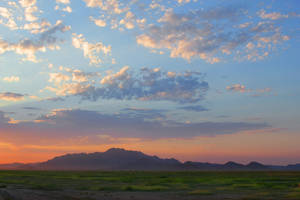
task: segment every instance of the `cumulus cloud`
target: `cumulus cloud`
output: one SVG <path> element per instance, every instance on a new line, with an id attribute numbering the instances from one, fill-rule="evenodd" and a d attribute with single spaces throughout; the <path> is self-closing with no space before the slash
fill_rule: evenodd
<path id="1" fill-rule="evenodd" d="M 263 21 L 255 23 L 246 22 L 241 25 L 240 21 L 244 18 L 246 10 L 233 6 L 231 7 L 217 7 L 212 9 L 194 10 L 187 13 L 176 13 L 172 10 L 167 10 L 163 16 L 155 24 L 151 24 L 147 27 L 146 32 L 137 36 L 136 39 L 137 43 L 151 49 L 170 49 L 170 57 L 180 57 L 190 61 L 193 58 L 199 58 L 211 63 L 215 63 L 219 62 L 224 58 L 230 55 L 239 58 L 253 60 L 262 59 L 268 56 L 271 49 L 270 45 L 277 45 L 281 42 L 288 40 L 288 36 L 283 34 L 279 26 L 271 22 L 265 22 Z M 260 39 L 265 37 L 269 39 L 268 46 Z M 250 50 L 247 46 L 249 42 L 253 43 L 253 48 Z"/>
<path id="2" fill-rule="evenodd" d="M 27 7 L 34 6 L 36 4 L 36 0 L 19 0 L 19 4 L 23 7 Z"/>
<path id="3" fill-rule="evenodd" d="M 20 80 L 21 79 L 17 76 L 11 76 L 9 77 L 5 77 L 4 76 L 3 81 L 8 82 L 19 82 Z"/>
<path id="4" fill-rule="evenodd" d="M 125 28 L 129 29 L 133 29 L 135 27 L 135 23 L 136 21 L 135 17 L 133 13 L 129 11 L 130 12 L 127 12 L 124 18 L 120 20 L 119 24 L 120 22 L 120 24 L 125 26 Z"/>
<path id="5" fill-rule="evenodd" d="M 0 24 L 1 24 L 9 28 L 9 29 L 14 30 L 18 29 L 18 27 L 15 21 L 12 13 L 9 9 L 4 7 L 0 7 Z"/>
<path id="6" fill-rule="evenodd" d="M 104 11 L 108 11 L 106 12 L 113 14 L 120 14 L 128 10 L 129 9 L 128 6 L 124 5 L 118 0 L 84 0 L 87 6 L 90 7 L 97 7 Z"/>
<path id="7" fill-rule="evenodd" d="M 0 93 L 0 100 L 7 101 L 20 101 L 24 100 L 25 96 L 25 95 L 17 93 L 7 92 L 3 92 L 5 93 Z"/>
<path id="8" fill-rule="evenodd" d="M 107 25 L 105 20 L 101 19 L 96 19 L 92 17 L 90 17 L 90 20 L 94 22 L 97 26 L 101 27 L 105 27 Z"/>
<path id="9" fill-rule="evenodd" d="M 33 14 L 40 11 L 39 10 L 37 6 L 36 5 L 36 0 L 19 0 L 19 4 L 24 8 L 24 15 L 26 20 L 30 22 L 32 22 L 38 20 L 38 17 L 37 17 Z"/>
<path id="10" fill-rule="evenodd" d="M 95 44 L 87 42 L 83 35 L 81 34 L 78 35 L 74 33 L 72 39 L 72 43 L 74 47 L 82 50 L 85 57 L 89 59 L 91 65 L 96 64 L 102 63 L 103 62 L 99 56 L 97 54 L 101 53 L 105 56 L 110 55 L 111 53 L 111 47 L 110 45 L 106 46 L 101 42 L 95 43 Z"/>
<path id="11" fill-rule="evenodd" d="M 49 73 L 49 82 L 55 82 L 53 83 L 58 84 L 62 82 L 62 81 L 66 81 L 70 80 L 70 77 L 61 73 Z"/>
<path id="12" fill-rule="evenodd" d="M 169 77 L 167 72 L 164 72 L 157 68 L 152 69 L 143 67 L 137 75 L 134 71 L 130 71 L 129 67 L 125 66 L 117 73 L 110 73 L 101 79 L 101 83 L 103 86 L 95 89 L 94 93 L 86 97 L 96 101 L 97 98 L 112 99 L 110 98 L 119 99 L 135 99 L 144 101 L 155 100 L 159 101 L 164 100 L 184 103 L 201 101 L 204 97 L 209 87 L 207 82 L 203 81 L 203 74 L 196 72 L 179 73 L 173 77 Z"/>
<path id="13" fill-rule="evenodd" d="M 61 72 L 49 73 L 49 80 L 47 80 L 51 83 L 54 83 L 54 86 L 48 86 L 44 89 L 57 93 L 55 94 L 59 96 L 76 95 L 81 95 L 90 91 L 94 89 L 93 85 L 95 81 L 94 80 L 93 78 L 96 77 L 100 76 L 100 73 L 96 72 L 84 72 L 80 70 L 76 69 L 73 69 L 61 66 L 60 68 Z"/>
<path id="14" fill-rule="evenodd" d="M 177 0 L 178 2 L 178 3 L 182 4 L 183 3 L 189 3 L 191 1 L 189 0 Z"/>
<path id="15" fill-rule="evenodd" d="M 100 98 L 105 99 L 133 100 L 148 101 L 161 101 L 163 100 L 181 103 L 189 103 L 201 101 L 204 97 L 209 87 L 207 82 L 202 79 L 204 79 L 204 75 L 198 72 L 192 72 L 178 73 L 172 72 L 170 76 L 170 72 L 161 71 L 160 68 L 143 68 L 139 71 L 131 70 L 129 66 L 125 66 L 117 72 L 107 71 L 105 75 L 100 76 L 100 73 L 84 74 L 83 72 L 74 70 L 68 71 L 68 73 L 72 73 L 73 79 L 67 78 L 71 75 L 55 74 L 55 77 L 59 77 L 54 86 L 48 86 L 44 89 L 54 92 L 60 96 L 74 95 L 81 96 L 83 99 L 95 101 Z M 91 77 L 100 78 L 101 80 L 97 82 Z M 55 83 L 54 78 L 52 81 L 52 75 L 50 74 L 51 82 Z M 66 79 L 63 81 L 62 76 Z"/>
<path id="16" fill-rule="evenodd" d="M 56 5 L 55 8 L 55 10 L 60 10 L 64 12 L 72 13 L 72 9 L 70 6 L 62 7 L 58 6 L 60 5 Z"/>
<path id="17" fill-rule="evenodd" d="M 47 31 L 47 30 L 51 25 L 48 21 L 44 20 L 40 21 L 42 22 L 36 22 L 26 23 L 23 27 L 24 30 L 28 30 L 29 31 L 33 34 L 43 33 L 43 32 Z"/>
<path id="18" fill-rule="evenodd" d="M 132 29 L 136 27 L 142 28 L 145 26 L 146 20 L 143 16 L 139 18 L 140 14 L 136 11 L 140 10 L 148 4 L 152 2 L 147 2 L 127 1 L 113 0 L 85 0 L 87 7 L 96 8 L 100 9 L 101 15 L 96 19 L 91 16 L 90 19 L 92 21 L 98 26 L 103 27 L 108 25 L 106 24 L 110 24 L 111 29 L 119 28 L 121 31 L 125 29 Z M 133 9 L 134 6 L 138 7 L 138 9 Z"/>
<path id="19" fill-rule="evenodd" d="M 68 4 L 70 4 L 70 0 L 56 0 L 57 3 Z"/>
<path id="20" fill-rule="evenodd" d="M 54 34 L 59 31 L 61 32 L 65 32 L 71 29 L 69 28 L 71 27 L 63 25 L 62 21 L 57 21 L 55 25 L 49 28 L 44 32 L 40 34 L 38 39 L 36 40 L 27 39 L 23 39 L 16 43 L 11 43 L 0 38 L 0 54 L 2 54 L 9 51 L 13 51 L 18 54 L 27 56 L 22 60 L 25 60 L 33 62 L 38 62 L 38 61 L 35 54 L 38 52 L 44 52 L 48 49 L 54 50 L 55 49 L 59 49 L 59 47 L 57 43 L 60 42 Z"/>

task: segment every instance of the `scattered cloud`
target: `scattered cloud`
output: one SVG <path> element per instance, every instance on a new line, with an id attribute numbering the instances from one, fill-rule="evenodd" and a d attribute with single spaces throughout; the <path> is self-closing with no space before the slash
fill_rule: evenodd
<path id="1" fill-rule="evenodd" d="M 5 77 L 4 76 L 3 81 L 8 82 L 19 82 L 20 80 L 21 79 L 17 76 L 11 76 L 9 77 Z"/>
<path id="2" fill-rule="evenodd" d="M 127 65 L 118 72 L 114 74 L 109 74 L 102 79 L 101 82 L 104 86 L 96 89 L 92 97 L 97 99 L 97 97 L 108 99 L 112 98 L 119 99 L 135 99 L 144 101 L 148 101 L 152 100 L 157 101 L 164 100 L 182 103 L 194 102 L 201 101 L 204 97 L 209 87 L 207 82 L 203 81 L 203 75 L 196 72 L 189 72 L 182 74 L 177 73 L 176 77 L 169 77 L 166 72 L 162 72 L 159 68 L 149 69 L 151 68 L 142 68 L 138 74 L 134 74 L 134 72 L 130 72 Z"/>
<path id="3" fill-rule="evenodd" d="M 96 19 L 92 17 L 90 17 L 90 20 L 94 22 L 97 26 L 101 27 L 105 27 L 107 24 L 105 20 L 101 19 Z"/>
<path id="4" fill-rule="evenodd" d="M 73 73 L 73 78 L 71 81 L 68 75 L 59 74 L 55 73 L 55 76 L 59 77 L 54 87 L 52 86 L 48 86 L 44 89 L 54 92 L 60 96 L 74 95 L 79 96 L 86 100 L 96 101 L 100 98 L 105 99 L 134 100 L 147 101 L 171 101 L 181 103 L 188 103 L 197 102 L 203 100 L 209 88 L 208 83 L 204 81 L 204 75 L 198 72 L 172 73 L 172 77 L 169 72 L 160 71 L 160 68 L 143 68 L 139 71 L 131 70 L 129 66 L 125 66 L 117 72 L 107 71 L 107 75 L 100 76 L 100 74 L 94 74 L 95 78 L 102 78 L 98 83 L 92 79 L 85 79 L 85 76 L 81 77 L 82 81 L 78 81 L 79 77 L 74 76 L 74 71 L 70 71 L 67 73 Z M 66 77 L 63 82 L 61 77 Z M 51 82 L 55 82 L 50 77 Z"/>
<path id="5" fill-rule="evenodd" d="M 133 13 L 129 11 L 130 12 L 127 12 L 124 18 L 119 21 L 120 25 L 124 25 L 125 27 L 125 28 L 129 29 L 133 29 L 135 26 L 135 21 L 136 21 L 135 17 Z"/>
<path id="6" fill-rule="evenodd" d="M 40 21 L 42 22 L 36 22 L 26 23 L 23 28 L 24 30 L 28 30 L 33 34 L 37 34 L 45 32 L 51 25 L 48 21 L 44 20 Z"/>
<path id="7" fill-rule="evenodd" d="M 226 89 L 226 90 L 230 91 L 243 93 L 245 92 L 249 92 L 252 90 L 246 89 L 247 88 L 243 85 L 239 84 L 235 84 L 231 86 L 227 86 Z"/>
<path id="8" fill-rule="evenodd" d="M 187 13 L 177 13 L 172 10 L 168 10 L 155 24 L 151 24 L 146 28 L 146 32 L 137 36 L 136 40 L 138 44 L 151 49 L 169 49 L 171 58 L 180 57 L 187 60 L 194 58 L 199 58 L 213 64 L 219 62 L 226 57 L 231 55 L 235 58 L 252 60 L 253 61 L 267 57 L 272 49 L 270 46 L 275 46 L 289 39 L 289 36 L 283 34 L 279 25 L 272 22 L 262 21 L 241 23 L 240 21 L 244 18 L 246 10 L 235 6 L 229 7 L 218 7 L 211 9 L 194 10 Z M 253 44 L 251 49 L 248 44 Z M 263 38 L 267 39 L 267 42 L 263 41 Z"/>
<path id="9" fill-rule="evenodd" d="M 101 53 L 105 56 L 110 55 L 111 53 L 111 47 L 110 45 L 106 46 L 101 42 L 100 42 L 93 44 L 86 41 L 82 34 L 77 35 L 77 34 L 74 33 L 72 39 L 72 43 L 74 47 L 82 50 L 84 55 L 84 57 L 88 58 L 90 60 L 90 64 L 93 65 L 98 64 L 103 62 L 102 60 L 97 54 Z"/>
<path id="10" fill-rule="evenodd" d="M 39 12 L 39 10 L 37 6 L 36 5 L 36 0 L 19 0 L 19 4 L 24 8 L 24 14 L 26 21 L 33 22 L 33 21 L 37 21 L 38 19 L 34 13 Z"/>
<path id="11" fill-rule="evenodd" d="M 178 3 L 182 4 L 183 3 L 189 3 L 191 1 L 189 0 L 177 0 L 178 2 Z"/>
<path id="12" fill-rule="evenodd" d="M 53 49 L 58 49 L 60 48 L 57 43 L 60 42 L 54 35 L 57 31 L 64 32 L 69 31 L 71 27 L 63 25 L 62 21 L 57 21 L 55 25 L 49 28 L 44 32 L 40 34 L 38 39 L 37 40 L 25 39 L 21 40 L 17 43 L 11 43 L 0 38 L 0 54 L 2 54 L 6 52 L 13 51 L 18 54 L 27 56 L 22 60 L 25 60 L 33 62 L 38 62 L 38 61 L 35 54 L 38 52 L 44 52 L 48 49 L 55 50 Z"/>
<path id="13" fill-rule="evenodd" d="M 58 6 L 60 5 L 56 5 L 55 8 L 55 10 L 60 10 L 64 12 L 72 13 L 72 9 L 70 6 L 62 7 Z"/>
<path id="14" fill-rule="evenodd" d="M 279 19 L 286 18 L 290 17 L 288 15 L 284 15 L 278 12 L 265 13 L 267 12 L 263 9 L 261 9 L 258 13 L 259 17 L 261 17 L 263 19 L 277 20 Z"/>
<path id="15" fill-rule="evenodd" d="M 70 4 L 70 0 L 56 0 L 56 3 L 69 4 Z"/>
<path id="16" fill-rule="evenodd" d="M 11 10 L 7 8 L 3 7 L 0 7 L 0 24 L 1 24 L 7 27 L 12 30 L 17 30 L 18 28 L 17 24 L 16 23 Z"/>
<path id="17" fill-rule="evenodd" d="M 226 89 L 227 91 L 243 93 L 251 93 L 251 96 L 256 97 L 257 97 L 261 96 L 265 94 L 269 94 L 272 90 L 271 88 L 255 89 L 257 90 L 253 89 L 247 89 L 246 86 L 239 84 L 235 84 L 231 86 L 227 86 Z"/>

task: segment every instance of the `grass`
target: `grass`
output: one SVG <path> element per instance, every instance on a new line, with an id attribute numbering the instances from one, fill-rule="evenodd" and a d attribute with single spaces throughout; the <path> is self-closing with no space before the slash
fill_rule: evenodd
<path id="1" fill-rule="evenodd" d="M 231 196 L 237 195 L 244 199 L 300 199 L 300 172 L 207 172 L 137 172 L 133 171 L 129 172 L 85 172 L 39 171 L 0 171 L 0 188 L 19 188 L 50 191 L 76 190 L 83 191 L 98 191 L 121 192 L 162 192 L 177 193 L 182 195 L 203 196 L 211 197 L 216 195 Z"/>

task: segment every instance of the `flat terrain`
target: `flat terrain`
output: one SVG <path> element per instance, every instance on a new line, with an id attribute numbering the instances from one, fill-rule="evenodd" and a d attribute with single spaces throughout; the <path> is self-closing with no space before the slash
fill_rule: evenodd
<path id="1" fill-rule="evenodd" d="M 196 200 L 238 199 L 249 200 L 259 199 L 274 200 L 300 200 L 300 172 L 79 172 L 47 171 L 0 171 L 0 200 L 48 200 L 52 199 L 65 200 L 133 200 L 161 200 L 166 199 L 175 200 L 179 199 Z"/>

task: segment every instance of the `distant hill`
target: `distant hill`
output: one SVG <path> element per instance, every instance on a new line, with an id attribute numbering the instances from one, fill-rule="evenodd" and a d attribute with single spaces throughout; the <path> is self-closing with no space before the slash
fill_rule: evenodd
<path id="1" fill-rule="evenodd" d="M 104 152 L 88 153 L 68 154 L 61 156 L 59 156 L 45 162 L 28 164 L 16 163 L 12 164 L 0 165 L 0 169 L 31 170 L 147 170 L 178 171 L 201 170 L 227 170 L 231 171 L 238 170 L 300 170 L 300 164 L 284 166 L 270 166 L 255 162 L 250 162 L 249 164 L 245 165 L 230 161 L 224 164 L 219 164 L 203 162 L 194 162 L 188 161 L 183 163 L 175 159 L 163 159 L 156 156 L 150 156 L 138 151 L 130 151 L 118 148 L 112 148 Z"/>

